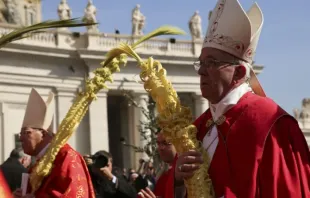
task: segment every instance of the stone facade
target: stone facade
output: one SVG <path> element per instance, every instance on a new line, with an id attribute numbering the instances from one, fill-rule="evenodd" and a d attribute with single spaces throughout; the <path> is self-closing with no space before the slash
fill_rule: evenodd
<path id="1" fill-rule="evenodd" d="M 0 0 L 0 12 L 1 22 L 5 22 L 18 25 L 31 25 L 37 23 L 41 21 L 41 0 L 23 0 L 25 1 L 17 0 Z"/>
<path id="2" fill-rule="evenodd" d="M 294 109 L 294 116 L 298 122 L 300 127 L 304 134 L 308 144 L 309 148 L 310 148 L 310 98 L 304 98 L 302 101 L 302 107 L 299 109 Z"/>
<path id="3" fill-rule="evenodd" d="M 8 45 L 1 50 L 0 57 L 0 149 L 0 161 L 4 161 L 8 157 L 10 152 L 16 145 L 29 93 L 32 87 L 36 88 L 42 96 L 47 96 L 49 91 L 54 91 L 56 98 L 55 127 L 59 125 L 70 107 L 78 91 L 82 88 L 86 76 L 92 76 L 92 71 L 99 66 L 107 51 L 116 46 L 121 42 L 132 42 L 137 38 L 130 35 L 108 34 L 85 32 L 73 33 L 69 31 L 52 31 L 45 33 L 40 33 Z M 91 104 L 88 112 L 69 142 L 73 147 L 83 154 L 93 153 L 103 149 L 112 153 L 118 166 L 135 167 L 141 155 L 121 146 L 120 138 L 125 137 L 129 144 L 142 145 L 137 127 L 143 116 L 139 109 L 127 106 L 122 95 L 122 90 L 132 90 L 138 103 L 145 106 L 144 99 L 148 97 L 141 84 L 136 82 L 139 69 L 131 58 L 127 66 L 114 75 L 114 84 L 108 84 L 110 89 L 98 93 L 98 99 Z M 167 70 L 169 78 L 180 95 L 183 102 L 191 107 L 197 117 L 208 108 L 208 102 L 200 95 L 199 78 L 192 65 L 199 55 L 202 44 L 201 40 L 190 41 L 186 40 L 177 40 L 173 43 L 168 39 L 153 39 L 143 44 L 137 51 L 144 58 L 151 56 L 160 61 Z M 0 27 L 0 33 L 2 36 L 18 26 L 2 23 Z M 254 66 L 257 75 L 262 71 L 263 66 Z"/>

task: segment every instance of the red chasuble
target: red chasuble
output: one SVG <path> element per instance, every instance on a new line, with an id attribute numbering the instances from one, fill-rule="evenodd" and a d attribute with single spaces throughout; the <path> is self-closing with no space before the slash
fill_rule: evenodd
<path id="1" fill-rule="evenodd" d="M 46 178 L 43 181 L 40 188 L 35 192 L 35 196 L 39 198 L 63 198 L 67 197 L 73 198 L 77 197 L 90 198 L 95 198 L 92 182 L 86 165 L 81 155 L 78 153 L 67 144 L 61 148 L 54 162 L 52 171 L 50 175 Z M 30 185 L 28 183 L 28 188 Z"/>
<path id="2" fill-rule="evenodd" d="M 154 194 L 162 198 L 174 198 L 174 169 L 177 158 L 177 156 L 175 156 L 172 166 L 170 167 L 168 171 L 165 172 L 161 175 L 156 183 L 154 191 Z"/>
<path id="3" fill-rule="evenodd" d="M 282 109 L 270 99 L 261 97 L 250 93 L 246 93 L 237 104 L 225 113 L 226 121 L 222 124 L 217 126 L 219 142 L 216 149 L 209 169 L 209 173 L 212 180 L 215 191 L 217 197 L 223 196 L 226 198 L 259 198 L 263 197 L 270 198 L 305 198 L 310 197 L 309 184 L 310 186 L 310 158 L 309 149 L 303 134 L 298 125 L 297 121 Z M 213 118 L 209 109 L 194 122 L 198 130 L 197 138 L 202 141 L 208 130 L 206 126 L 206 121 Z"/>
<path id="4" fill-rule="evenodd" d="M 13 198 L 12 193 L 10 190 L 4 177 L 1 170 L 0 171 L 0 197 L 3 198 Z"/>

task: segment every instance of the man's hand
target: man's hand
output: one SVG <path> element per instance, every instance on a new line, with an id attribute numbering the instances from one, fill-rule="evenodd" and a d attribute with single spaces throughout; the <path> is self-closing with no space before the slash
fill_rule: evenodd
<path id="1" fill-rule="evenodd" d="M 200 153 L 196 151 L 188 151 L 190 152 L 186 152 L 179 156 L 176 163 L 175 172 L 175 176 L 176 184 L 179 185 L 183 184 L 184 179 L 186 179 L 191 178 L 196 170 L 199 169 L 200 165 L 203 163 L 203 159 L 202 158 L 201 153 Z"/>
<path id="2" fill-rule="evenodd" d="M 87 165 L 89 165 L 93 164 L 93 160 L 91 159 L 89 155 L 84 155 L 83 157 Z"/>
<path id="3" fill-rule="evenodd" d="M 113 178 L 113 175 L 108 167 L 102 167 L 104 168 L 100 168 L 100 172 L 107 178 L 110 180 L 114 179 Z"/>
<path id="4" fill-rule="evenodd" d="M 143 190 L 143 189 L 138 193 L 138 197 L 141 198 L 156 198 L 155 194 L 148 188 L 145 189 L 147 190 Z"/>
<path id="5" fill-rule="evenodd" d="M 13 194 L 14 198 L 22 198 L 22 190 L 23 189 L 19 188 L 17 189 L 13 192 Z"/>

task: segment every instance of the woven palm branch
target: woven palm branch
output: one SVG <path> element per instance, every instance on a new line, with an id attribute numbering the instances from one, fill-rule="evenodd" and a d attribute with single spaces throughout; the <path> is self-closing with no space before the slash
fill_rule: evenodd
<path id="1" fill-rule="evenodd" d="M 84 90 L 80 92 L 59 126 L 57 131 L 49 147 L 44 155 L 33 168 L 30 177 L 31 188 L 33 193 L 40 187 L 42 182 L 50 173 L 53 167 L 54 161 L 59 151 L 66 143 L 79 125 L 88 110 L 89 105 L 96 99 L 96 95 L 101 89 L 107 89 L 106 82 L 113 82 L 112 74 L 120 71 L 120 66 L 125 66 L 127 62 L 127 55 L 132 56 L 138 60 L 139 63 L 143 61 L 134 50 L 140 44 L 156 36 L 167 35 L 173 35 L 184 34 L 184 32 L 177 28 L 169 26 L 165 26 L 160 28 L 143 37 L 132 47 L 124 43 L 120 44 L 120 47 L 113 49 L 107 53 L 105 62 L 101 63 L 102 67 L 97 68 L 94 72 L 94 77 L 86 80 Z"/>

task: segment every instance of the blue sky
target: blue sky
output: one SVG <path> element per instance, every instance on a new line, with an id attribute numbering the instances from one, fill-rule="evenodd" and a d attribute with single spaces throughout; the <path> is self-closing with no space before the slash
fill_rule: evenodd
<path id="1" fill-rule="evenodd" d="M 303 97 L 310 97 L 310 0 L 288 0 L 284 1 L 274 0 L 257 0 L 264 13 L 265 21 L 255 59 L 257 64 L 263 64 L 265 67 L 262 73 L 258 76 L 268 96 L 273 99 L 291 114 L 293 108 L 300 108 Z M 92 0 L 98 9 L 97 18 L 100 23 L 100 31 L 108 33 L 113 33 L 115 29 L 119 29 L 122 34 L 130 34 L 131 30 L 131 11 L 137 3 L 141 5 L 141 11 L 146 17 L 147 22 L 145 31 L 148 32 L 164 24 L 168 24 L 177 26 L 188 32 L 188 20 L 197 9 L 199 11 L 203 21 L 203 30 L 205 31 L 207 27 L 208 12 L 215 7 L 216 0 L 144 0 Z M 57 18 L 57 7 L 60 0 L 42 0 L 43 19 L 53 19 Z M 78 17 L 83 16 L 87 0 L 67 0 L 68 3 L 72 10 L 74 17 Z M 245 9 L 249 9 L 254 1 L 250 0 L 239 0 Z M 184 39 L 190 39 L 189 35 L 181 37 Z"/>

